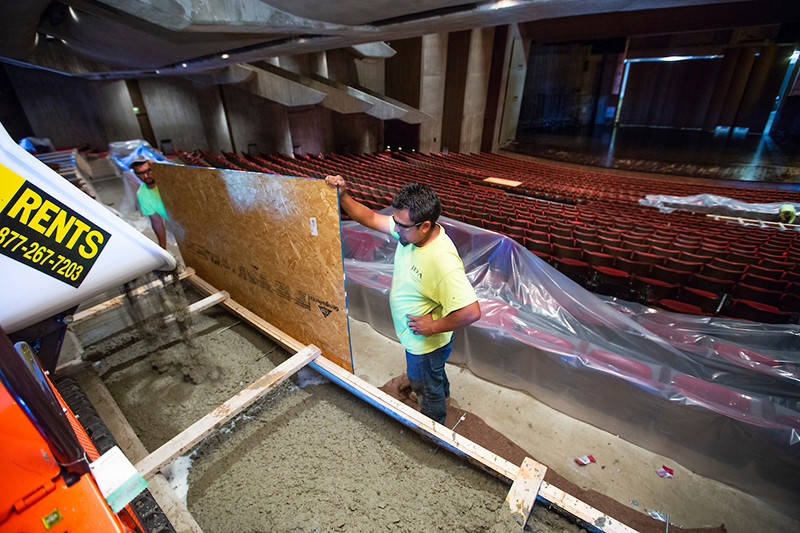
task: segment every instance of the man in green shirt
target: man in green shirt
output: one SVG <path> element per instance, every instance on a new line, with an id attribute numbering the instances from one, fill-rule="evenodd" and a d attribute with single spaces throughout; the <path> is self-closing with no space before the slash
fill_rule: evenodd
<path id="1" fill-rule="evenodd" d="M 160 246 L 166 250 L 166 232 L 164 220 L 168 220 L 168 217 L 150 168 L 150 160 L 140 160 L 132 163 L 131 168 L 136 176 L 143 182 L 137 192 L 137 199 L 140 205 L 143 214 L 149 217 L 152 228 L 156 235 Z"/>
<path id="2" fill-rule="evenodd" d="M 444 425 L 446 416 L 446 402 L 449 395 L 449 383 L 445 371 L 445 363 L 452 349 L 453 331 L 467 326 L 481 318 L 481 312 L 474 290 L 466 277 L 463 265 L 455 246 L 442 227 L 436 222 L 441 212 L 441 204 L 434 191 L 428 186 L 415 183 L 405 184 L 392 200 L 393 216 L 378 214 L 354 199 L 347 193 L 345 180 L 340 176 L 326 176 L 326 183 L 331 187 L 340 186 L 340 205 L 352 219 L 371 229 L 391 235 L 399 241 L 395 254 L 392 284 L 390 292 L 390 306 L 397 336 L 406 351 L 407 372 L 412 389 L 416 394 L 423 414 Z"/>

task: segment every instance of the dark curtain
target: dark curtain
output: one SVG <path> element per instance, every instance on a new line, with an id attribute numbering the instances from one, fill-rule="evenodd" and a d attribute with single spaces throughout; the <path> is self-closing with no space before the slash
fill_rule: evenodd
<path id="1" fill-rule="evenodd" d="M 676 62 L 633 62 L 630 66 L 620 118 L 620 125 L 658 126 L 673 128 L 701 128 L 707 110 L 709 106 L 722 63 L 722 59 L 696 59 Z"/>

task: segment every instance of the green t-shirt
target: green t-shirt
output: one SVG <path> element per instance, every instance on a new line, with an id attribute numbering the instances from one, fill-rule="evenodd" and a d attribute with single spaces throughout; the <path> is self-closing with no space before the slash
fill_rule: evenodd
<path id="1" fill-rule="evenodd" d="M 795 221 L 796 215 L 795 207 L 791 204 L 782 204 L 779 209 L 779 221 L 789 224 L 791 224 Z"/>
<path id="2" fill-rule="evenodd" d="M 390 294 L 390 304 L 395 329 L 399 340 L 407 351 L 414 354 L 424 354 L 445 346 L 452 338 L 453 332 L 438 333 L 430 336 L 416 335 L 408 329 L 406 315 L 421 316 L 432 312 L 432 318 L 436 320 L 477 301 L 477 296 L 465 274 L 464 268 L 455 246 L 440 225 L 440 234 L 423 248 L 412 244 L 405 246 L 398 243 L 395 254 L 392 284 Z M 399 239 L 394 222 L 390 218 L 390 229 L 393 236 Z"/>
<path id="3" fill-rule="evenodd" d="M 157 186 L 150 190 L 143 182 L 137 192 L 137 198 L 144 215 L 149 216 L 158 213 L 165 219 L 169 219 L 159 193 Z"/>

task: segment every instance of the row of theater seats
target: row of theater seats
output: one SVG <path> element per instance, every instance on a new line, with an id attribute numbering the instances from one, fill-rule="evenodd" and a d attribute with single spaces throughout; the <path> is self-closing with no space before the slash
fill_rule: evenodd
<path id="1" fill-rule="evenodd" d="M 767 322 L 787 322 L 796 320 L 799 282 L 795 270 L 800 262 L 800 240 L 794 238 L 798 233 L 768 228 L 747 228 L 688 213 L 663 213 L 642 206 L 606 201 L 574 206 L 483 188 L 463 176 L 467 160 L 480 159 L 487 164 L 514 166 L 520 161 L 494 154 L 438 155 L 403 154 L 400 159 L 389 153 L 295 158 L 282 154 L 264 155 L 223 153 L 225 158 L 201 151 L 195 156 L 216 167 L 320 178 L 327 174 L 341 174 L 346 178 L 352 195 L 373 209 L 386 208 L 397 189 L 410 180 L 430 184 L 441 198 L 444 215 L 508 236 L 590 290 L 663 307 L 672 311 L 703 315 L 721 315 Z M 443 164 L 460 170 L 443 170 Z M 553 165 L 554 173 L 566 170 Z"/>
<path id="2" fill-rule="evenodd" d="M 205 162 L 199 151 L 192 152 L 188 152 L 177 149 L 173 151 L 184 160 L 185 163 L 191 166 L 204 167 L 208 167 L 212 166 Z"/>
<path id="3" fill-rule="evenodd" d="M 699 194 L 713 194 L 752 203 L 800 202 L 800 193 L 793 191 L 782 191 L 687 183 L 628 176 L 619 176 L 607 173 L 588 171 L 514 158 L 492 153 L 450 154 L 431 154 L 405 153 L 403 157 L 434 167 L 445 168 L 454 172 L 471 174 L 474 180 L 480 181 L 489 176 L 521 181 L 523 188 L 565 198 L 627 202 L 637 203 L 639 198 L 649 195 L 689 196 Z"/>

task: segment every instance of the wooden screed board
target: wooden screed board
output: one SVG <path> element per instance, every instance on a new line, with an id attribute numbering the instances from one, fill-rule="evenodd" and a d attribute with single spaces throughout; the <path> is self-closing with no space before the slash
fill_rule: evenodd
<path id="1" fill-rule="evenodd" d="M 153 174 L 169 216 L 168 227 L 175 235 L 186 265 L 194 268 L 199 276 L 213 285 L 229 292 L 232 298 L 301 342 L 317 345 L 326 357 L 352 372 L 352 365 L 345 298 L 345 288 L 337 191 L 327 186 L 323 180 L 173 165 L 153 164 Z"/>

